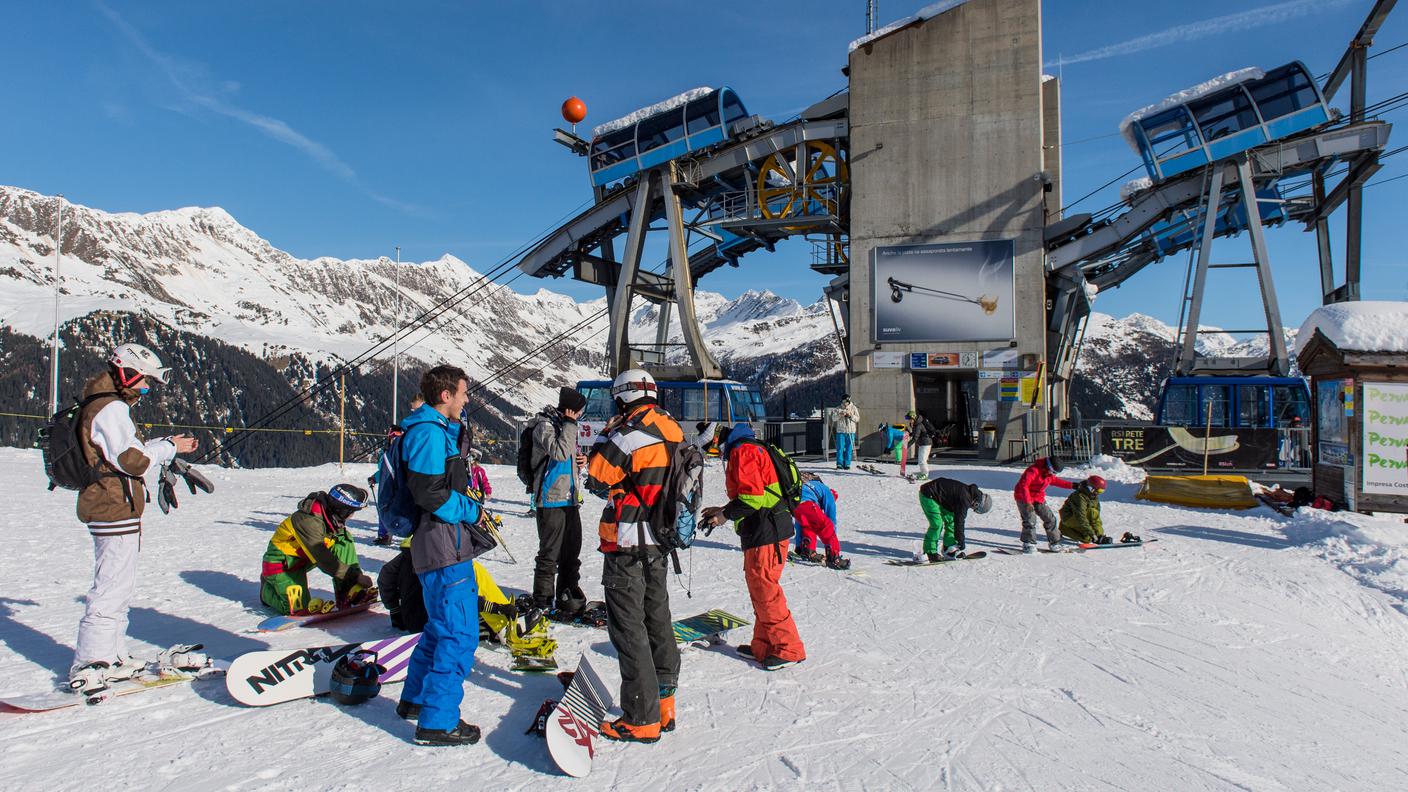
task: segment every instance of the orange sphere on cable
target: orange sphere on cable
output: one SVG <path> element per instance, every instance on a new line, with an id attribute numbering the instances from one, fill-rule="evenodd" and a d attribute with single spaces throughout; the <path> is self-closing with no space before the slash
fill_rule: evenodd
<path id="1" fill-rule="evenodd" d="M 568 123 L 575 124 L 579 123 L 585 118 L 587 111 L 586 105 L 580 98 L 573 96 L 566 100 L 561 107 L 561 112 L 562 116 Z"/>

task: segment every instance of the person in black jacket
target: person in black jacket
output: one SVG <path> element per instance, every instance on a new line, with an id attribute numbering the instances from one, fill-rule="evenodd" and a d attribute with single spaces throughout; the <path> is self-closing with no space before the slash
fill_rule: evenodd
<path id="1" fill-rule="evenodd" d="M 979 514 L 985 514 L 991 509 L 992 503 L 991 497 L 981 491 L 976 485 L 964 483 L 950 478 L 938 477 L 925 483 L 919 490 L 920 506 L 928 521 L 928 528 L 925 534 L 923 549 L 929 561 L 936 562 L 942 560 L 944 556 L 951 558 L 962 558 L 966 554 L 965 539 L 965 525 L 967 513 L 971 510 Z M 942 538 L 942 555 L 939 547 Z"/>
<path id="2" fill-rule="evenodd" d="M 926 418 L 911 409 L 906 415 L 906 430 L 910 439 L 910 447 L 914 449 L 920 479 L 927 479 L 929 475 L 929 456 L 932 450 L 936 431 Z"/>

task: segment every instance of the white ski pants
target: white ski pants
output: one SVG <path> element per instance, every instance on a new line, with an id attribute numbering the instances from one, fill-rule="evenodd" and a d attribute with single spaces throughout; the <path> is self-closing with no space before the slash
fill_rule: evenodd
<path id="1" fill-rule="evenodd" d="M 135 590 L 141 533 L 134 533 L 110 536 L 93 536 L 95 560 L 93 584 L 86 596 L 86 609 L 79 626 L 74 661 L 75 666 L 101 660 L 111 662 L 126 655 L 126 637 L 129 605 Z"/>
<path id="2" fill-rule="evenodd" d="M 922 478 L 928 479 L 930 473 L 929 464 L 929 457 L 932 450 L 932 444 L 916 445 L 916 461 L 919 467 L 919 473 Z"/>

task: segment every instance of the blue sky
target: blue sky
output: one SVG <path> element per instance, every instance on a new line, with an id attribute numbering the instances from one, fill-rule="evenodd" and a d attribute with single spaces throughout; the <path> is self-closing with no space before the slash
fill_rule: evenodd
<path id="1" fill-rule="evenodd" d="M 484 271 L 590 199 L 585 164 L 549 140 L 563 98 L 578 94 L 589 106 L 588 127 L 695 85 L 731 84 L 753 112 L 780 120 L 842 87 L 847 42 L 864 32 L 863 1 L 779 0 L 770 3 L 596 2 L 468 2 L 12 3 L 6 16 L 9 78 L 0 84 L 0 181 L 108 210 L 140 212 L 191 205 L 219 205 L 277 246 L 300 256 L 376 257 L 401 246 L 406 260 L 432 259 L 448 251 Z M 1069 203 L 1137 164 L 1115 130 L 1125 113 L 1213 75 L 1248 65 L 1273 66 L 1299 57 L 1317 74 L 1332 68 L 1372 0 L 1192 1 L 1178 3 L 1043 2 L 1045 58 L 1064 81 L 1065 199 Z M 1364 297 L 1408 300 L 1408 269 L 1395 236 L 1408 178 L 1368 188 Z M 807 303 L 817 298 L 824 279 L 810 272 L 806 247 L 798 244 L 710 276 L 702 286 L 731 296 L 762 285 Z M 1294 326 L 1319 302 L 1313 236 L 1285 227 L 1269 233 L 1283 315 Z M 1098 300 L 1096 309 L 1120 315 L 1137 310 L 1173 322 L 1185 264 L 1181 257 L 1156 266 Z M 1370 101 L 1401 92 L 1408 81 L 1408 48 L 1371 61 Z M 1248 282 L 1216 280 L 1207 323 L 1237 326 Z M 1400 10 L 1379 35 L 1375 52 L 1408 41 L 1408 11 Z M 524 277 L 513 286 L 529 292 L 541 285 L 585 298 L 600 290 L 563 281 L 534 283 Z M 880 0 L 882 21 L 913 13 L 925 0 Z M 1098 209 L 1118 200 L 1113 186 L 1073 208 Z M 1390 159 L 1377 181 L 1408 173 L 1408 157 Z M 1245 256 L 1240 240 L 1223 258 Z"/>

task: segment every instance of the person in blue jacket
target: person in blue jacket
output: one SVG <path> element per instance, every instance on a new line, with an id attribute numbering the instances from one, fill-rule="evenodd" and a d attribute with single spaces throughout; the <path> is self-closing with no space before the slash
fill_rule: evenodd
<path id="1" fill-rule="evenodd" d="M 401 439 L 407 489 L 420 514 L 411 547 L 411 562 L 422 587 L 428 620 L 410 660 L 397 715 L 418 722 L 414 742 L 424 745 L 470 745 L 480 740 L 480 729 L 459 719 L 459 709 L 463 696 L 463 683 L 472 668 L 478 643 L 477 607 L 478 593 L 472 559 L 480 550 L 468 528 L 480 520 L 481 505 L 464 494 L 469 484 L 468 464 L 460 452 L 458 418 L 468 401 L 467 374 L 456 366 L 440 365 L 423 374 L 419 388 L 427 402 L 402 421 L 406 433 Z"/>
<path id="2" fill-rule="evenodd" d="M 906 449 L 908 434 L 902 425 L 883 424 L 878 425 L 878 430 L 885 443 L 884 453 L 889 454 L 893 453 L 900 466 L 900 476 L 905 475 Z"/>

